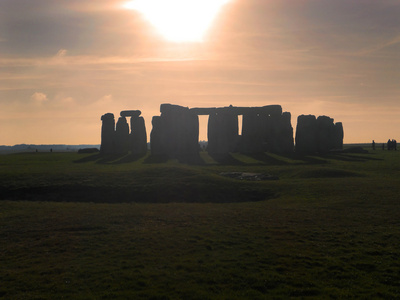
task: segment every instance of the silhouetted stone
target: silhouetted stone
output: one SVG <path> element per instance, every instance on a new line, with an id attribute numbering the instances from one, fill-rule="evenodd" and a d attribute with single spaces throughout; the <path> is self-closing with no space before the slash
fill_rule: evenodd
<path id="1" fill-rule="evenodd" d="M 235 151 L 237 147 L 238 141 L 238 118 L 236 113 L 229 107 L 221 108 L 215 109 L 213 113 L 209 115 L 208 126 L 208 143 L 207 152 L 214 154 L 226 154 Z"/>
<path id="2" fill-rule="evenodd" d="M 212 107 L 214 108 L 192 108 L 188 109 L 194 114 L 199 115 L 210 115 L 215 113 L 217 109 L 218 108 Z"/>
<path id="3" fill-rule="evenodd" d="M 147 153 L 147 136 L 144 118 L 135 116 L 131 118 L 131 133 L 130 137 L 131 141 L 131 152 L 132 154 L 143 155 Z"/>
<path id="4" fill-rule="evenodd" d="M 268 115 L 263 116 L 260 111 L 254 109 L 250 109 L 252 110 L 247 110 L 247 112 L 243 114 L 242 125 L 242 135 L 240 143 L 240 151 L 244 153 L 254 153 L 263 152 L 264 150 L 267 137 L 266 127 Z"/>
<path id="5" fill-rule="evenodd" d="M 101 147 L 100 149 L 101 153 L 106 154 L 114 153 L 115 149 L 115 124 L 114 115 L 111 113 L 105 113 L 101 118 L 102 122 L 101 139 Z"/>
<path id="6" fill-rule="evenodd" d="M 334 149 L 343 149 L 343 145 L 344 133 L 343 126 L 341 122 L 336 122 L 334 128 L 334 138 L 333 136 L 334 144 Z"/>
<path id="7" fill-rule="evenodd" d="M 293 128 L 291 124 L 291 116 L 290 112 L 284 112 L 280 117 L 278 123 L 277 121 L 278 126 L 276 128 L 274 132 L 273 138 L 276 140 L 276 144 L 275 148 L 271 150 L 271 152 L 282 153 L 289 153 L 293 152 L 294 148 Z"/>
<path id="8" fill-rule="evenodd" d="M 317 121 L 315 115 L 302 115 L 298 116 L 295 141 L 296 145 L 296 152 L 301 153 L 313 153 L 318 151 L 317 136 Z"/>
<path id="9" fill-rule="evenodd" d="M 154 156 L 162 156 L 167 154 L 166 145 L 166 140 L 167 138 L 165 130 L 164 121 L 160 116 L 154 116 L 152 119 L 152 130 L 150 136 L 150 144 L 151 154 Z"/>
<path id="10" fill-rule="evenodd" d="M 162 104 L 160 107 L 161 117 L 163 124 L 163 131 L 165 135 L 165 139 L 163 143 L 166 154 L 170 157 L 179 158 L 185 156 L 198 155 L 199 149 L 198 141 L 199 129 L 198 116 L 189 110 L 189 108 L 170 104 Z"/>
<path id="11" fill-rule="evenodd" d="M 129 126 L 125 117 L 120 117 L 116 125 L 115 140 L 115 152 L 118 153 L 127 153 L 129 149 Z"/>
<path id="12" fill-rule="evenodd" d="M 139 110 L 123 110 L 125 111 L 121 111 L 120 114 L 121 117 L 129 117 L 136 118 L 140 116 L 141 115 L 141 111 Z"/>
<path id="13" fill-rule="evenodd" d="M 332 118 L 325 116 L 319 116 L 316 120 L 315 116 L 310 115 L 306 116 L 302 115 L 298 117 L 298 121 L 296 133 L 296 152 L 303 153 L 315 153 L 313 152 L 325 153 L 335 149 L 342 149 L 343 145 L 343 136 L 344 136 L 342 123 L 339 122 L 335 124 Z"/>
<path id="14" fill-rule="evenodd" d="M 256 181 L 273 180 L 277 180 L 280 178 L 279 177 L 268 174 L 258 173 L 236 172 L 223 172 L 219 175 L 226 177 L 242 180 Z"/>
<path id="15" fill-rule="evenodd" d="M 325 153 L 334 148 L 334 121 L 332 118 L 325 116 L 319 116 L 317 119 L 317 148 L 319 153 Z"/>

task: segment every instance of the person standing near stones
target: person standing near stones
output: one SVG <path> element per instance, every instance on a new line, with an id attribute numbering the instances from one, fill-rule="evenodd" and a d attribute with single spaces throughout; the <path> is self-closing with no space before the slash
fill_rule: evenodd
<path id="1" fill-rule="evenodd" d="M 373 139 L 372 144 L 372 149 L 375 150 L 375 141 Z"/>

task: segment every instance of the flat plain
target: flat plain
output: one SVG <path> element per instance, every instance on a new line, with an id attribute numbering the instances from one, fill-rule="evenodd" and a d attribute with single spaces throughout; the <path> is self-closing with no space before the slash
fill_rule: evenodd
<path id="1" fill-rule="evenodd" d="M 183 163 L 173 160 L 157 162 L 148 157 L 114 156 L 105 157 L 97 154 L 57 153 L 29 153 L 0 155 L 0 298 L 7 299 L 210 299 L 365 298 L 397 299 L 400 294 L 400 174 L 400 152 L 368 149 L 369 153 L 343 153 L 301 156 L 263 153 L 258 155 L 233 154 L 224 158 L 215 158 L 204 153 L 193 163 Z M 248 181 L 222 176 L 223 172 L 244 172 L 268 174 L 280 178 L 276 180 Z"/>

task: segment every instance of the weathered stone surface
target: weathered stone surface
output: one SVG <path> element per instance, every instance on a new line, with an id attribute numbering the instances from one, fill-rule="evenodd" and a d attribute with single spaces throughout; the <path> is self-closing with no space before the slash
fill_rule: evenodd
<path id="1" fill-rule="evenodd" d="M 107 113 L 103 115 L 102 114 L 101 121 L 102 119 L 101 140 L 101 147 L 100 149 L 101 153 L 106 154 L 114 153 L 115 149 L 115 122 L 114 115 L 111 113 Z"/>
<path id="2" fill-rule="evenodd" d="M 130 136 L 131 144 L 131 153 L 137 155 L 143 155 L 147 153 L 147 136 L 144 118 L 142 117 L 132 117 L 131 120 L 131 132 Z"/>
<path id="3" fill-rule="evenodd" d="M 140 116 L 141 115 L 141 111 L 139 110 L 123 110 L 125 111 L 121 111 L 120 114 L 121 117 L 132 117 L 136 118 Z"/>
<path id="4" fill-rule="evenodd" d="M 115 152 L 118 153 L 127 153 L 129 149 L 129 126 L 125 117 L 120 117 L 116 125 L 115 140 Z"/>

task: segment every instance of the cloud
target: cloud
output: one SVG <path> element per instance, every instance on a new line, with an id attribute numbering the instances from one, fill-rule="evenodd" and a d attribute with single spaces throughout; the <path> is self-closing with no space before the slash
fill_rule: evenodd
<path id="1" fill-rule="evenodd" d="M 47 102 L 48 102 L 48 98 L 46 94 L 39 92 L 35 92 L 31 97 L 31 99 L 35 105 L 40 106 Z"/>
<path id="2" fill-rule="evenodd" d="M 112 104 L 113 102 L 113 96 L 111 94 L 107 94 L 109 95 L 106 95 L 97 100 L 94 104 L 94 106 L 102 107 L 106 107 Z"/>
<path id="3" fill-rule="evenodd" d="M 67 54 L 67 50 L 65 49 L 61 49 L 57 52 L 56 57 L 65 57 Z"/>

